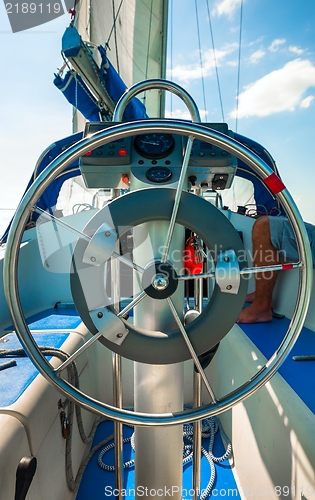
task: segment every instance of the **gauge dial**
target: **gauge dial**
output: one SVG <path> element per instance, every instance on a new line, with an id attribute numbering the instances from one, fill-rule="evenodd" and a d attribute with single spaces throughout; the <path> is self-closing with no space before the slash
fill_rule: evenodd
<path id="1" fill-rule="evenodd" d="M 151 167 L 151 168 L 147 170 L 146 175 L 147 179 L 155 183 L 164 183 L 170 180 L 172 176 L 172 173 L 170 169 L 166 167 Z"/>
<path id="2" fill-rule="evenodd" d="M 175 143 L 173 136 L 171 134 L 157 133 L 153 133 L 151 134 L 145 134 L 137 136 L 134 141 L 134 146 L 136 150 L 139 154 L 145 158 L 152 159 L 158 159 L 163 158 L 167 156 L 173 151 Z"/>

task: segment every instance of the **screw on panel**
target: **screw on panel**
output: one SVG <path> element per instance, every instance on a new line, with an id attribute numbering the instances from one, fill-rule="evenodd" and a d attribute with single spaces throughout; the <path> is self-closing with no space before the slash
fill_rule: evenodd
<path id="1" fill-rule="evenodd" d="M 106 237 L 108 237 L 112 234 L 111 233 L 110 231 L 106 231 L 105 234 Z"/>
<path id="2" fill-rule="evenodd" d="M 96 258 L 92 256 L 90 259 L 93 263 L 94 262 L 96 261 Z"/>
<path id="3" fill-rule="evenodd" d="M 103 313 L 102 312 L 98 312 L 97 314 L 98 318 L 102 318 L 103 317 Z"/>

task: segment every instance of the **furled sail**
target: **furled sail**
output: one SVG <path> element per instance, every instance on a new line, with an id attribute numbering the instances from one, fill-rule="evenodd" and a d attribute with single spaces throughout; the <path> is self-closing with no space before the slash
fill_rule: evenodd
<path id="1" fill-rule="evenodd" d="M 97 0 L 79 0 L 76 4 L 76 13 L 75 24 L 83 40 L 92 42 L 106 48 L 108 57 L 122 79 L 128 87 L 137 82 L 151 78 L 165 78 L 166 70 L 166 45 L 168 0 L 115 0 L 111 1 Z M 143 99 L 149 116 L 159 117 L 164 115 L 164 97 L 163 93 L 155 91 L 146 93 Z"/>

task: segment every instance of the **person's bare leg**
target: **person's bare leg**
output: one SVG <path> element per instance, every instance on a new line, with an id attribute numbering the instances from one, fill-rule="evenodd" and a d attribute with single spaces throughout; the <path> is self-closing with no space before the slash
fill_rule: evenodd
<path id="1" fill-rule="evenodd" d="M 270 322 L 272 319 L 272 295 L 278 273 L 276 272 L 267 272 L 265 273 L 256 275 L 256 289 L 252 304 L 246 308 L 242 310 L 237 322 L 242 323 Z M 279 263 L 277 251 L 271 243 L 270 234 L 270 227 L 268 217 L 261 217 L 254 224 L 252 232 L 253 250 L 254 266 L 259 266 L 270 265 Z"/>
<path id="2" fill-rule="evenodd" d="M 256 294 L 255 290 L 254 292 L 247 294 L 245 299 L 245 303 L 252 303 L 254 301 Z"/>

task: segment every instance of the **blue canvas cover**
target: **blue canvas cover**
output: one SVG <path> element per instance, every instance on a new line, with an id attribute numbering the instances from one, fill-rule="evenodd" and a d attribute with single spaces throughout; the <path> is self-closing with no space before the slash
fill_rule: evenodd
<path id="1" fill-rule="evenodd" d="M 100 46 L 99 45 L 98 49 L 102 58 L 100 76 L 104 83 L 109 94 L 114 102 L 117 103 L 120 98 L 125 92 L 127 88 L 125 84 L 108 59 L 104 47 Z M 128 121 L 148 118 L 148 115 L 146 113 L 146 109 L 142 102 L 138 98 L 133 98 L 126 108 L 123 117 L 123 121 Z"/>
<path id="2" fill-rule="evenodd" d="M 100 110 L 94 98 L 80 76 L 73 70 L 69 70 L 63 78 L 61 75 L 55 74 L 54 85 L 61 91 L 71 105 L 81 112 L 84 117 L 89 121 L 100 121 Z"/>
<path id="3" fill-rule="evenodd" d="M 97 102 L 80 76 L 76 75 L 74 71 L 69 71 L 64 78 L 57 74 L 54 83 L 60 89 L 71 104 L 81 111 L 84 117 L 90 121 L 99 121 L 101 117 L 94 118 L 101 110 L 98 106 Z M 95 70 L 102 87 L 105 89 L 111 100 L 115 105 L 127 89 L 125 84 L 107 57 L 105 48 L 99 45 L 98 50 L 101 57 L 101 62 L 99 71 Z M 87 45 L 82 42 L 82 39 L 76 28 L 71 24 L 66 30 L 62 39 L 62 52 L 66 58 L 76 60 L 80 52 L 84 51 L 91 63 L 92 67 L 96 66 L 91 50 Z M 145 107 L 141 101 L 134 97 L 127 106 L 124 113 L 123 120 L 126 121 L 148 118 Z M 69 80 L 73 78 L 73 83 Z"/>

